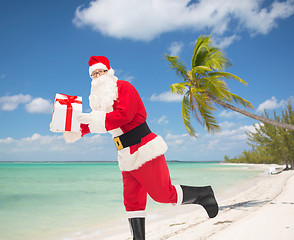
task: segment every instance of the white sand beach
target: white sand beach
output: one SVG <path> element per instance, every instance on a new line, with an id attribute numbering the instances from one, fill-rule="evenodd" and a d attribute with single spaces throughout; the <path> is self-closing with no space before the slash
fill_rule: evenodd
<path id="1" fill-rule="evenodd" d="M 265 175 L 259 178 L 241 185 L 232 192 L 217 197 L 220 209 L 218 216 L 213 219 L 209 219 L 204 211 L 200 206 L 192 205 L 180 206 L 176 207 L 171 205 L 165 206 L 157 213 L 150 213 L 146 219 L 146 240 L 200 240 L 207 239 L 216 240 L 259 239 L 276 240 L 293 239 L 294 233 L 294 171 L 286 171 L 276 175 Z M 126 221 L 121 220 L 117 227 L 97 233 L 97 236 L 92 235 L 89 239 L 118 240 L 131 240 L 128 226 Z M 266 169 L 269 166 L 260 166 Z"/>

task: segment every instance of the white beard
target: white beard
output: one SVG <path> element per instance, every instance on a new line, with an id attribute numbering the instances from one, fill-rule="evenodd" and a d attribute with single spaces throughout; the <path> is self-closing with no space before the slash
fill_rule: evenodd
<path id="1" fill-rule="evenodd" d="M 92 110 L 93 111 L 97 111 L 97 110 L 106 112 L 107 113 L 113 111 L 113 107 L 114 101 L 118 98 L 117 79 L 114 75 L 108 72 L 108 73 L 92 80 L 91 86 L 91 92 L 89 98 L 89 103 Z"/>

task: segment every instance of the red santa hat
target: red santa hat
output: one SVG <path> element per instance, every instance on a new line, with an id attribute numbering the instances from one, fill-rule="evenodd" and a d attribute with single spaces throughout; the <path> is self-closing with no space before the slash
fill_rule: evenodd
<path id="1" fill-rule="evenodd" d="M 88 62 L 89 66 L 89 74 L 91 75 L 93 71 L 95 71 L 97 69 L 111 70 L 110 64 L 108 59 L 106 57 L 102 56 L 91 56 Z"/>

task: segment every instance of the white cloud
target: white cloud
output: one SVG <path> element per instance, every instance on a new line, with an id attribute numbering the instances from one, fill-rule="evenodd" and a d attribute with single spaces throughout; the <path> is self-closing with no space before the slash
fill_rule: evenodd
<path id="1" fill-rule="evenodd" d="M 66 160 L 82 161 L 86 160 L 90 161 L 99 160 L 117 160 L 117 155 L 114 144 L 110 135 L 104 135 L 94 134 L 88 135 L 77 141 L 69 144 L 65 142 L 62 134 L 57 134 L 44 136 L 35 132 L 32 136 L 19 139 L 14 139 L 10 137 L 0 139 L 0 150 L 1 160 L 27 160 L 32 161 L 37 160 L 39 161 Z M 174 134 L 171 132 L 165 135 L 165 140 L 169 148 L 167 152 L 167 159 L 171 160 L 175 159 L 182 160 L 222 160 L 222 156 L 226 155 L 228 152 L 232 155 L 237 155 L 243 151 L 247 145 L 246 143 L 247 139 L 245 132 L 254 130 L 253 126 L 237 126 L 237 124 L 229 126 L 231 124 L 227 123 L 228 128 L 216 134 L 202 133 L 204 134 L 197 134 L 198 138 L 196 139 L 190 136 L 186 133 L 180 134 Z"/>
<path id="2" fill-rule="evenodd" d="M 115 153 L 115 147 L 110 135 L 92 135 L 86 136 L 73 143 L 66 143 L 62 134 L 58 134 L 43 136 L 38 133 L 34 133 L 32 136 L 19 139 L 14 139 L 10 137 L 0 139 L 0 150 L 1 160 L 33 160 L 43 161 L 46 160 L 50 161 L 59 160 L 73 160 L 78 161 L 89 160 L 93 161 L 98 160 L 116 160 Z"/>
<path id="3" fill-rule="evenodd" d="M 262 123 L 256 123 L 256 124 L 248 126 L 249 125 L 245 126 L 243 126 L 239 129 L 242 130 L 244 130 L 246 132 L 256 133 L 255 127 L 257 127 L 258 130 L 261 124 L 262 125 L 264 124 Z"/>
<path id="4" fill-rule="evenodd" d="M 205 160 L 222 160 L 224 155 L 230 155 L 235 156 L 241 153 L 244 149 L 249 148 L 247 141 L 248 137 L 245 132 L 254 132 L 255 129 L 253 125 L 246 125 L 230 124 L 228 121 L 223 124 L 227 126 L 227 128 L 213 134 L 206 132 L 201 134 L 197 134 L 197 139 L 192 137 L 187 134 L 178 134 L 168 133 L 165 138 L 165 139 L 169 147 L 167 154 L 168 159 L 174 159 L 185 160 L 185 159 L 202 161 Z"/>
<path id="5" fill-rule="evenodd" d="M 213 33 L 221 35 L 227 32 L 232 32 L 248 30 L 252 34 L 266 34 L 277 26 L 278 19 L 284 19 L 290 17 L 294 12 L 294 0 L 276 1 L 270 4 L 264 0 L 200 0 L 196 2 L 189 0 L 100 0 L 90 1 L 89 7 L 79 6 L 76 10 L 73 22 L 77 27 L 88 26 L 104 35 L 119 38 L 127 38 L 137 40 L 152 40 L 161 34 L 178 30 L 187 29 L 197 31 L 209 30 Z"/>
<path id="6" fill-rule="evenodd" d="M 219 145 L 220 140 L 218 139 L 214 139 L 210 141 L 209 140 L 206 146 L 206 148 L 207 150 L 216 149 L 217 145 Z"/>
<path id="7" fill-rule="evenodd" d="M 167 124 L 168 122 L 167 117 L 168 116 L 164 115 L 160 117 L 157 121 L 158 124 Z"/>
<path id="8" fill-rule="evenodd" d="M 184 147 L 187 147 L 187 142 L 191 141 L 191 137 L 187 134 L 183 134 L 175 135 L 177 134 L 168 133 L 165 138 L 166 141 L 168 146 L 172 148 L 180 150 L 181 148 L 182 150 L 187 149 Z"/>
<path id="9" fill-rule="evenodd" d="M 259 33 L 266 34 L 272 29 L 277 26 L 277 19 L 284 19 L 290 17 L 294 12 L 294 1 L 292 0 L 280 1 L 282 2 L 274 1 L 270 6 L 260 9 L 260 5 L 265 1 L 257 1 L 251 0 L 250 2 L 257 2 L 251 6 L 253 6 L 252 11 L 249 12 L 241 11 L 241 18 L 244 22 L 245 26 L 255 34 Z M 247 17 L 247 20 L 244 18 Z"/>
<path id="10" fill-rule="evenodd" d="M 172 56 L 179 56 L 180 53 L 184 45 L 183 43 L 179 42 L 172 42 L 169 48 L 168 47 L 169 53 L 169 55 Z"/>
<path id="11" fill-rule="evenodd" d="M 183 97 L 180 95 L 178 95 L 168 91 L 169 92 L 164 92 L 158 95 L 157 94 L 153 94 L 150 99 L 152 101 L 169 102 L 181 102 Z"/>
<path id="12" fill-rule="evenodd" d="M 255 132 L 255 129 L 253 125 L 245 125 L 237 128 L 229 129 L 224 129 L 219 132 L 215 133 L 215 137 L 220 139 L 225 138 L 228 140 L 245 140 L 249 137 L 247 137 L 246 132 Z"/>
<path id="13" fill-rule="evenodd" d="M 18 108 L 19 104 L 23 104 L 28 102 L 31 101 L 32 97 L 30 95 L 18 94 L 19 95 L 7 96 L 0 97 L 0 109 L 4 111 L 12 111 Z"/>
<path id="14" fill-rule="evenodd" d="M 134 82 L 132 81 L 136 78 L 134 76 L 130 75 L 125 75 L 127 76 L 123 77 L 123 79 L 129 82 Z"/>
<path id="15" fill-rule="evenodd" d="M 285 107 L 287 105 L 287 101 L 285 100 L 281 100 L 279 103 L 276 98 L 276 97 L 273 96 L 272 98 L 267 100 L 260 104 L 256 110 L 258 112 L 263 112 L 265 110 L 273 110 L 278 108 Z"/>
<path id="16" fill-rule="evenodd" d="M 230 110 L 225 110 L 223 111 L 218 115 L 219 117 L 231 119 L 232 118 L 240 118 L 238 119 L 245 117 L 245 116 L 237 112 Z"/>
<path id="17" fill-rule="evenodd" d="M 134 78 L 135 80 L 135 76 L 133 76 L 133 75 L 129 73 L 125 73 L 123 70 L 117 69 L 115 71 L 115 76 L 119 77 L 119 79 L 123 79 L 129 82 L 133 82 Z"/>
<path id="18" fill-rule="evenodd" d="M 279 102 L 274 96 L 260 104 L 256 110 L 256 112 L 258 112 L 259 113 L 264 111 L 264 109 L 268 110 L 272 110 L 286 107 L 288 100 L 292 101 L 294 100 L 294 96 L 289 97 L 287 100 L 282 100 Z M 238 118 L 238 119 L 246 117 L 246 116 L 237 112 L 230 110 L 224 110 L 217 116 L 224 118 L 232 119 L 233 118 Z"/>
<path id="19" fill-rule="evenodd" d="M 231 35 L 233 36 L 225 37 L 213 37 L 212 39 L 215 45 L 221 49 L 223 49 L 227 47 L 233 43 L 235 41 L 237 41 L 241 39 L 241 37 L 235 34 Z"/>
<path id="20" fill-rule="evenodd" d="M 220 138 L 224 138 L 223 137 L 228 139 L 239 140 L 243 140 L 247 139 L 247 135 L 245 133 L 245 129 L 239 128 L 238 129 L 230 130 L 224 130 L 218 133 L 216 133 L 216 136 Z"/>
<path id="21" fill-rule="evenodd" d="M 226 129 L 234 127 L 236 124 L 231 122 L 226 121 L 224 122 L 223 122 L 219 124 L 221 128 L 222 129 Z"/>
<path id="22" fill-rule="evenodd" d="M 25 105 L 26 110 L 30 113 L 37 113 L 52 114 L 53 109 L 53 105 L 51 101 L 41 98 L 35 98 L 29 103 Z"/>
<path id="23" fill-rule="evenodd" d="M 31 136 L 32 137 L 24 138 L 23 140 L 28 142 L 32 142 L 38 140 L 36 141 L 40 140 L 41 136 L 40 134 L 36 133 Z"/>
<path id="24" fill-rule="evenodd" d="M 0 109 L 4 111 L 13 111 L 17 109 L 20 104 L 26 104 L 25 107 L 26 111 L 30 113 L 40 113 L 51 114 L 53 109 L 53 105 L 51 101 L 38 97 L 40 98 L 35 98 L 33 99 L 31 95 L 25 94 L 27 95 L 21 94 L 17 94 L 19 95 L 5 96 L 0 97 Z"/>
<path id="25" fill-rule="evenodd" d="M 11 143 L 15 140 L 14 139 L 10 137 L 6 137 L 8 138 L 0 139 L 0 145 L 2 143 L 6 144 Z"/>
<path id="26" fill-rule="evenodd" d="M 58 134 L 51 136 L 43 136 L 35 132 L 32 136 L 24 138 L 18 139 L 13 139 L 13 141 L 11 141 L 13 147 L 18 148 L 18 150 L 14 149 L 13 151 L 33 151 L 40 150 L 46 148 L 49 152 L 52 146 L 57 145 L 61 146 L 65 143 L 64 139 L 62 135 Z"/>

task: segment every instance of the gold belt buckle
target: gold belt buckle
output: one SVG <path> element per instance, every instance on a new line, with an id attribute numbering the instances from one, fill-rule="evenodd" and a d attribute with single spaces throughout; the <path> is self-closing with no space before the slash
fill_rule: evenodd
<path id="1" fill-rule="evenodd" d="M 112 139 L 114 140 L 117 150 L 119 150 L 123 149 L 123 146 L 119 137 L 116 137 Z"/>

